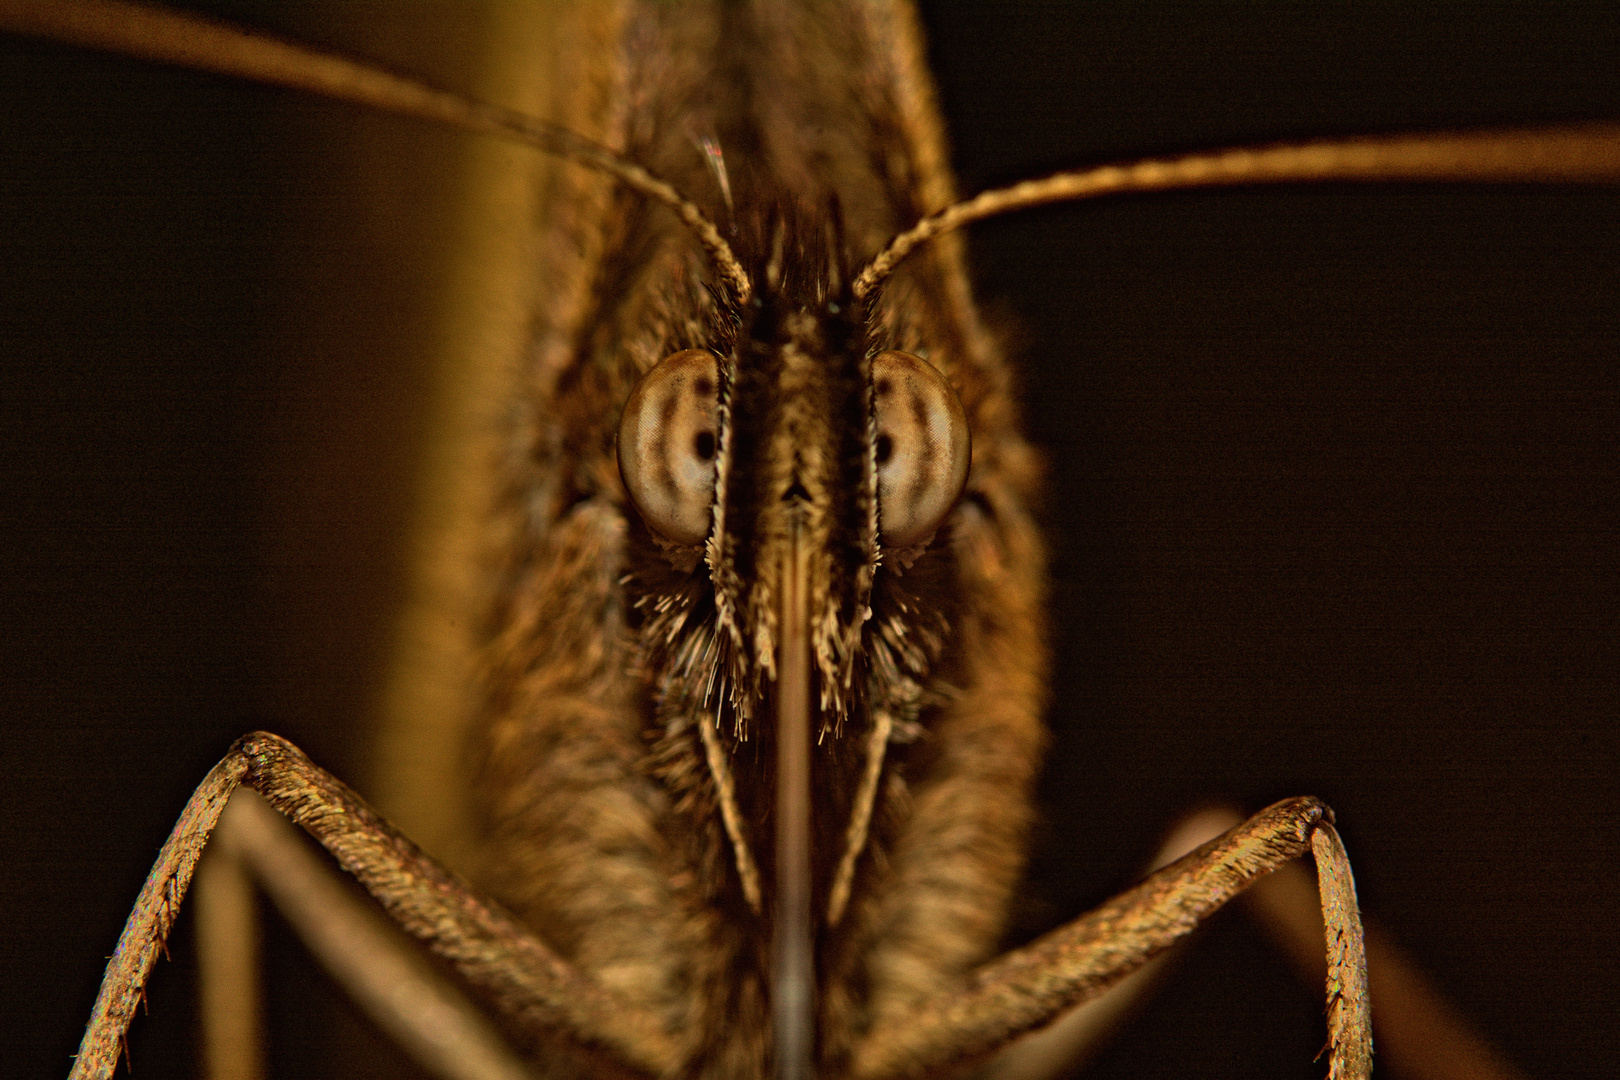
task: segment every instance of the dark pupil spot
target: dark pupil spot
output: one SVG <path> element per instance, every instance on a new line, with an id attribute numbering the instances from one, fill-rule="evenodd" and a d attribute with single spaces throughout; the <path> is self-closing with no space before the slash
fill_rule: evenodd
<path id="1" fill-rule="evenodd" d="M 886 433 L 880 433 L 877 437 L 875 445 L 875 455 L 877 464 L 881 466 L 887 462 L 892 455 L 893 445 L 891 437 Z"/>
<path id="2" fill-rule="evenodd" d="M 700 432 L 695 436 L 693 447 L 695 453 L 700 460 L 709 461 L 714 457 L 716 449 L 715 437 L 713 432 L 705 430 Z"/>

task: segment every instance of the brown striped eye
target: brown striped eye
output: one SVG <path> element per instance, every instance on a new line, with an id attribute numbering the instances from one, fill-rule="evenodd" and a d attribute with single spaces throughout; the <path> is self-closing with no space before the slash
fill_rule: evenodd
<path id="1" fill-rule="evenodd" d="M 673 544 L 699 546 L 708 535 L 716 480 L 716 458 L 718 446 L 718 371 L 715 356 L 704 350 L 685 350 L 668 356 L 641 378 L 624 407 L 618 434 L 619 469 L 627 491 L 648 526 Z"/>
<path id="2" fill-rule="evenodd" d="M 877 463 L 880 531 L 884 545 L 901 548 L 926 540 L 954 505 L 964 488 L 971 458 L 971 444 L 965 416 L 957 396 L 938 371 L 917 356 L 891 350 L 874 357 L 872 365 L 876 426 L 875 454 Z"/>

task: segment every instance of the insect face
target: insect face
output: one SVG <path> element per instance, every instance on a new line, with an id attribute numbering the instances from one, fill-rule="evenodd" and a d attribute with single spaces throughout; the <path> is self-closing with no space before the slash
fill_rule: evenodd
<path id="1" fill-rule="evenodd" d="M 1595 867 L 1614 850 L 1613 798 L 1612 491 L 1614 204 L 1604 193 L 1333 191 L 1177 198 L 1004 221 L 975 234 L 984 281 L 1031 343 L 1023 397 L 1048 463 L 1059 633 L 1048 829 L 1025 933 L 1100 898 L 1128 877 L 1167 816 L 1214 789 L 1258 804 L 1277 794 L 1317 790 L 1349 821 L 1366 899 L 1522 1060 L 1595 1076 L 1605 1053 L 1590 1038 L 1620 1011 L 1599 967 L 1615 950 Z M 450 137 L 252 89 L 34 45 L 28 63 L 4 63 L 8 103 L 44 89 L 28 139 L 7 140 L 19 236 L 6 257 L 42 259 L 9 275 L 14 328 L 48 315 L 43 356 L 9 420 L 24 435 L 12 595 L 28 621 L 10 637 L 14 791 L 29 823 L 4 872 L 30 927 L 6 968 L 10 1058 L 47 1075 L 72 1051 L 96 966 L 183 794 L 229 738 L 256 724 L 284 731 L 346 776 L 343 730 L 364 729 L 396 610 L 402 529 L 417 490 L 398 466 L 415 455 L 431 367 L 371 346 L 430 333 L 414 321 L 437 274 L 426 242 L 392 235 L 450 170 L 423 164 Z M 1286 12 L 1080 17 L 1068 12 L 954 27 L 942 11 L 930 26 L 966 190 L 1082 159 L 1335 131 L 1613 114 L 1612 18 L 1573 6 L 1571 19 L 1291 21 Z M 1247 946 L 1217 947 L 1118 1054 L 1211 1075 L 1227 1060 L 1276 1054 L 1278 1073 L 1313 1054 L 1318 1007 L 1269 966 L 1234 977 Z M 171 977 L 132 1040 L 140 1068 L 169 1075 L 188 1061 L 189 992 Z M 311 975 L 280 972 L 271 995 L 299 1013 L 280 1038 L 290 1057 L 346 1007 Z M 335 150 L 358 142 L 395 160 L 374 170 Z M 406 63 L 457 50 L 438 29 Z M 1203 1002 L 1263 1002 L 1236 1018 Z"/>

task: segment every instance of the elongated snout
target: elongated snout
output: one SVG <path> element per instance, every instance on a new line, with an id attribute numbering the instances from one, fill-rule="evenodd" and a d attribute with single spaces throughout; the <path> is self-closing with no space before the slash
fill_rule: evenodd
<path id="1" fill-rule="evenodd" d="M 776 894 L 772 970 L 773 1029 L 777 1080 L 810 1080 L 815 1041 L 813 930 L 811 920 L 811 688 L 809 560 L 802 513 L 795 509 L 781 568 L 777 659 Z"/>

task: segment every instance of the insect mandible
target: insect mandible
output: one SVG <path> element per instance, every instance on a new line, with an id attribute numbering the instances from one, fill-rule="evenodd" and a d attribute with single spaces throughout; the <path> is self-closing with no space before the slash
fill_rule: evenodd
<path id="1" fill-rule="evenodd" d="M 1136 835 L 1130 842 L 1132 850 L 1130 854 L 1118 857 L 1127 861 L 1120 864 L 1117 874 L 1127 873 L 1129 869 L 1129 860 L 1139 856 L 1150 844 L 1145 838 L 1149 830 L 1149 826 L 1139 825 L 1135 827 Z M 1194 143 L 1228 141 L 1224 136 L 1218 136 L 1214 138 L 1205 138 L 1200 135 L 1198 138 L 1179 139 L 1171 137 L 1165 137 L 1165 143 L 1154 142 L 1151 137 L 1141 144 L 1141 150 L 1155 150 L 1163 148 L 1167 143 L 1174 146 L 1189 145 Z M 1278 794 L 1300 788 L 1301 785 L 1290 782 L 1286 783 L 1280 781 L 1262 781 L 1255 789 L 1270 793 L 1274 792 Z M 997 178 L 1004 179 L 1027 173 L 1034 170 L 1028 165 L 1022 164 L 1015 166 L 1005 166 L 996 171 Z M 1261 138 L 1284 134 L 1292 134 L 1301 129 L 1295 127 L 1291 128 L 1284 126 L 1283 128 L 1241 133 L 1244 137 L 1254 137 Z M 303 703 L 296 707 L 288 710 L 290 712 L 303 712 L 312 713 L 316 711 L 313 705 L 307 703 L 309 698 L 305 698 Z M 1099 151 L 1100 155 L 1107 157 L 1126 156 L 1126 148 L 1122 147 L 1119 152 L 1113 152 L 1112 148 L 1106 152 Z M 1093 712 L 1105 712 L 1109 710 L 1100 708 L 1096 710 L 1087 709 L 1089 723 L 1103 723 L 1107 721 L 1089 715 Z M 1088 233 L 1094 230 L 1105 228 L 1089 218 L 1085 227 Z M 1088 887 L 1095 890 L 1098 897 L 1107 886 L 1106 883 L 1099 882 L 1098 884 Z M 1117 216 L 1117 212 L 1112 210 L 1095 212 L 1099 215 L 1111 218 Z M 1201 198 L 1197 200 L 1200 207 L 1214 206 L 1214 200 L 1205 200 Z M 1058 461 L 1057 467 L 1061 470 L 1069 467 L 1062 463 L 1066 460 L 1059 455 L 1053 455 Z M 195 774 L 195 768 L 191 768 L 185 777 L 183 782 L 188 784 Z M 1078 569 L 1075 574 L 1075 580 L 1084 580 L 1084 569 Z M 233 717 L 231 725 L 234 728 L 240 728 L 242 724 L 239 719 Z M 1040 228 L 1044 229 L 1047 222 L 1051 220 L 1050 216 L 1042 216 Z M 105 944 L 91 944 L 92 950 L 105 950 Z M 236 710 L 242 710 L 241 705 L 232 704 L 225 707 Z M 1057 164 L 1056 160 L 1048 162 L 1039 162 L 1033 164 Z M 1089 260 L 1081 259 L 1076 259 L 1076 263 L 1085 263 Z M 1105 767 L 1101 771 L 1106 775 L 1111 767 Z M 1302 202 L 1314 196 L 1306 195 L 1301 198 Z M 1353 200 L 1360 197 L 1351 194 L 1348 198 Z M 1208 211 L 1200 209 L 1200 215 L 1205 215 Z M 115 907 L 122 903 L 121 899 L 115 904 L 109 905 Z M 1093 155 L 1088 151 L 1084 156 L 1089 157 Z M 1307 127 L 1302 129 L 1308 133 L 1311 129 Z M 301 735 L 300 735 L 301 741 L 309 741 Z M 1153 812 L 1169 812 L 1161 809 Z M 1181 258 L 1180 262 L 1185 263 L 1187 260 Z M 1535 195 L 1531 193 L 1530 198 L 1535 199 Z M 1583 196 L 1574 196 L 1574 198 L 1586 198 Z M 1245 713 L 1245 723 L 1249 715 Z M 1333 794 L 1338 795 L 1337 787 Z M 1582 215 L 1589 219 L 1591 215 Z M 311 693 L 310 697 L 319 697 Z M 1313 785 L 1307 784 L 1303 787 L 1309 787 Z M 959 122 L 958 131 L 962 127 Z M 1109 291 L 1106 295 L 1114 295 Z M 1429 121 L 1434 118 L 1424 118 Z M 1104 533 L 1105 538 L 1110 534 Z M 195 761 L 187 764 L 194 765 Z M 1467 119 L 1476 119 L 1471 116 Z M 1341 195 L 1341 199 L 1347 197 Z M 1189 696 L 1188 701 L 1193 699 Z M 1300 120 L 1301 124 L 1306 123 Z M 1443 120 L 1449 118 L 1439 118 Z M 1359 126 L 1369 126 L 1363 124 Z M 1129 640 L 1128 634 L 1126 640 Z"/>

